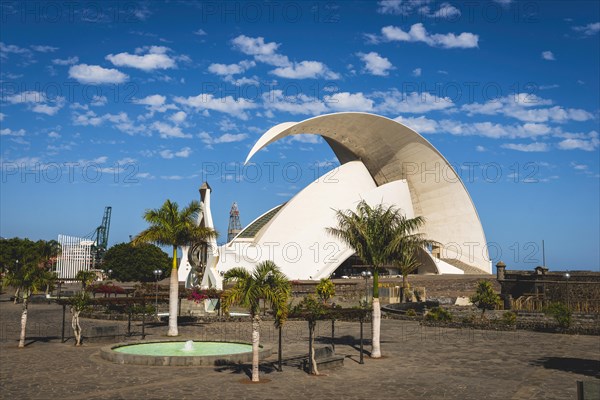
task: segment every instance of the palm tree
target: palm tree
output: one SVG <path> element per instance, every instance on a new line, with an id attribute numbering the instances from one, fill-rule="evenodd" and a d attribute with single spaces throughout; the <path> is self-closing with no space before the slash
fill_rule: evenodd
<path id="1" fill-rule="evenodd" d="M 82 284 L 82 290 L 85 291 L 87 287 L 93 283 L 96 280 L 97 276 L 95 272 L 90 270 L 86 271 L 85 270 L 81 270 L 77 273 L 75 278 L 81 282 Z"/>
<path id="2" fill-rule="evenodd" d="M 178 336 L 177 322 L 178 304 L 178 292 L 179 286 L 177 268 L 177 249 L 181 246 L 199 242 L 204 242 L 217 236 L 217 232 L 211 228 L 199 226 L 195 223 L 202 207 L 198 201 L 193 201 L 180 211 L 177 202 L 166 200 L 160 209 L 147 210 L 144 214 L 144 218 L 151 226 L 138 234 L 133 240 L 134 246 L 143 243 L 154 243 L 160 246 L 172 246 L 172 268 L 170 278 L 169 309 L 169 323 L 168 336 Z"/>
<path id="3" fill-rule="evenodd" d="M 44 241 L 46 240 L 41 240 L 36 242 L 37 250 L 41 258 L 41 262 L 44 268 L 49 271 L 53 271 L 58 257 L 62 254 L 62 246 L 58 241 L 54 240 Z M 51 288 L 50 282 L 46 287 L 45 291 L 47 296 L 50 292 Z"/>
<path id="4" fill-rule="evenodd" d="M 419 216 L 412 218 L 407 218 L 401 214 L 397 224 L 395 227 L 394 239 L 390 244 L 389 249 L 390 251 L 391 263 L 399 269 L 403 278 L 402 285 L 402 303 L 408 291 L 408 275 L 418 269 L 421 264 L 417 258 L 417 252 L 426 247 L 431 246 L 438 243 L 433 240 L 424 237 L 424 235 L 418 232 L 425 223 L 425 219 Z"/>
<path id="5" fill-rule="evenodd" d="M 358 203 L 356 211 L 348 210 L 336 210 L 338 226 L 327 228 L 328 233 L 341 240 L 354 250 L 358 257 L 373 270 L 372 348 L 371 353 L 372 358 L 381 358 L 380 338 L 381 312 L 378 287 L 379 271 L 383 266 L 392 264 L 403 244 L 413 242 L 402 238 L 402 234 L 412 235 L 424 222 L 423 218 L 419 217 L 408 219 L 404 217 L 400 210 L 393 206 L 386 207 L 382 204 L 372 207 L 363 200 Z"/>
<path id="6" fill-rule="evenodd" d="M 252 318 L 252 347 L 253 351 L 252 368 L 252 382 L 259 382 L 259 353 L 260 331 L 260 304 L 261 300 L 270 306 L 274 312 L 276 323 L 281 324 L 286 318 L 288 311 L 288 301 L 291 291 L 291 286 L 287 278 L 273 261 L 265 261 L 258 264 L 252 273 L 241 267 L 233 268 L 224 274 L 224 283 L 235 282 L 234 286 L 226 290 L 222 295 L 223 307 L 227 311 L 231 305 L 236 304 L 248 309 Z"/>
<path id="7" fill-rule="evenodd" d="M 28 312 L 28 305 L 30 296 L 44 287 L 51 284 L 56 278 L 55 274 L 40 266 L 39 256 L 35 254 L 28 254 L 16 269 L 8 273 L 4 282 L 6 286 L 16 287 L 19 291 L 23 298 L 23 302 L 21 318 L 21 329 L 18 347 L 22 348 L 25 346 L 26 328 Z"/>
<path id="8" fill-rule="evenodd" d="M 43 263 L 45 268 L 51 270 L 55 263 L 56 263 L 57 257 L 61 255 L 62 251 L 61 245 L 58 241 L 54 240 L 45 241 L 40 239 L 36 244 Z"/>

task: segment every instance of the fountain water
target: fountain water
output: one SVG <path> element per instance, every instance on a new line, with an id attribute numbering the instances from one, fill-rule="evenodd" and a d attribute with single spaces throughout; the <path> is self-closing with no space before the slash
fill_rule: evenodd
<path id="1" fill-rule="evenodd" d="M 143 341 L 114 344 L 102 348 L 101 357 L 107 360 L 123 364 L 184 366 L 189 365 L 221 365 L 229 363 L 244 363 L 252 360 L 252 347 L 251 343 L 235 342 L 228 342 L 181 340 L 157 340 L 155 341 Z M 260 346 L 260 358 L 267 358 L 271 353 L 271 349 Z"/>

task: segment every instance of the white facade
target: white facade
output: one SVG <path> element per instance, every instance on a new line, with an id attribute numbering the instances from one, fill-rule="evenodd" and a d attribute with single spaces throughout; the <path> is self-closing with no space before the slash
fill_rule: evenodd
<path id="1" fill-rule="evenodd" d="M 421 260 L 423 273 L 453 274 L 476 273 L 491 273 L 491 262 L 488 258 L 485 236 L 475 208 L 460 178 L 440 153 L 424 138 L 409 128 L 393 120 L 372 114 L 350 112 L 331 114 L 308 119 L 299 123 L 289 122 L 274 126 L 262 136 L 249 153 L 246 163 L 262 148 L 279 139 L 296 134 L 317 134 L 322 136 L 334 151 L 341 165 L 307 186 L 285 204 L 267 212 L 250 224 L 231 241 L 210 251 L 202 286 L 222 287 L 222 275 L 231 268 L 239 266 L 252 270 L 257 263 L 268 259 L 274 261 L 290 279 L 318 279 L 330 276 L 353 252 L 343 243 L 327 234 L 325 228 L 336 226 L 335 210 L 355 209 L 357 203 L 363 199 L 372 206 L 382 203 L 400 208 L 409 218 L 419 214 L 427 219 L 423 231 L 425 236 L 442 243 L 435 256 L 424 251 Z M 204 199 L 205 224 L 210 216 L 210 203 Z M 188 274 L 181 267 L 180 280 L 185 280 Z"/>
<path id="2" fill-rule="evenodd" d="M 95 242 L 88 239 L 64 235 L 58 235 L 58 241 L 61 246 L 61 253 L 57 260 L 56 271 L 59 279 L 74 279 L 79 271 L 87 271 L 93 268 L 93 264 L 94 258 L 92 250 Z"/>

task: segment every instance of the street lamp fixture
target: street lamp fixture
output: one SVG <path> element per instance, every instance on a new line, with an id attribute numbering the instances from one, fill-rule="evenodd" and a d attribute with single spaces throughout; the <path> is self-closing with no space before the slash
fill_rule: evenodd
<path id="1" fill-rule="evenodd" d="M 361 274 L 361 276 L 365 278 L 365 302 L 368 302 L 368 281 L 369 279 L 372 275 L 371 271 L 362 271 Z"/>
<path id="2" fill-rule="evenodd" d="M 567 271 L 564 275 L 564 277 L 566 281 L 566 287 L 567 307 L 570 311 L 570 296 L 568 283 L 571 276 L 569 272 Z"/>

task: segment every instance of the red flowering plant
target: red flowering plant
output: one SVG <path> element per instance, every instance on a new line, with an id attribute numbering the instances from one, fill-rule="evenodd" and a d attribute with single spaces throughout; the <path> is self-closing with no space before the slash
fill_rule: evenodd
<path id="1" fill-rule="evenodd" d="M 213 288 L 207 289 L 193 288 L 187 292 L 187 299 L 192 300 L 196 303 L 199 303 L 207 299 L 218 299 L 221 297 L 222 291 Z"/>

